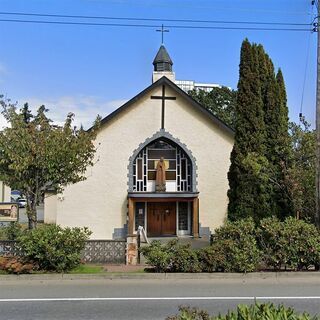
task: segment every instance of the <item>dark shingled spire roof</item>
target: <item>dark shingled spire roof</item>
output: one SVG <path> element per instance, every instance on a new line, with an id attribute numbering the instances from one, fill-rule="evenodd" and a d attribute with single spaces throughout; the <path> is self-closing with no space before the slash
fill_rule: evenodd
<path id="1" fill-rule="evenodd" d="M 166 49 L 163 44 L 160 47 L 156 56 L 154 59 L 153 63 L 154 67 L 154 71 L 167 71 L 171 72 L 173 63 Z"/>

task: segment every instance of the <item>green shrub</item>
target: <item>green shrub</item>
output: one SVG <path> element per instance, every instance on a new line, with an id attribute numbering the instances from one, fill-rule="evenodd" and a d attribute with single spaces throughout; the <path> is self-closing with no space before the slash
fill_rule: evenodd
<path id="1" fill-rule="evenodd" d="M 227 315 L 209 316 L 208 312 L 196 308 L 184 307 L 179 307 L 180 314 L 171 317 L 167 317 L 166 320 L 263 320 L 267 319 L 300 320 L 318 320 L 318 317 L 311 317 L 308 313 L 299 314 L 295 312 L 293 308 L 288 308 L 282 305 L 276 306 L 272 303 L 262 304 L 257 303 L 253 305 L 239 305 L 236 311 L 229 311 Z"/>
<path id="2" fill-rule="evenodd" d="M 165 247 L 170 256 L 170 272 L 200 272 L 201 270 L 196 251 L 192 249 L 190 244 L 180 244 L 177 239 L 176 239 L 166 243 Z"/>
<path id="3" fill-rule="evenodd" d="M 231 272 L 250 272 L 255 271 L 261 259 L 261 253 L 257 246 L 255 225 L 252 219 L 244 219 L 234 222 L 228 222 L 223 226 L 215 230 L 215 239 L 209 250 L 209 248 L 200 253 L 204 270 L 211 270 Z"/>
<path id="4" fill-rule="evenodd" d="M 142 247 L 140 250 L 146 259 L 146 263 L 154 267 L 156 272 L 199 272 L 201 271 L 198 260 L 197 254 L 195 250 L 193 250 L 189 244 L 179 244 L 178 240 L 174 239 L 166 244 L 163 244 L 159 241 L 154 241 L 148 246 Z"/>
<path id="5" fill-rule="evenodd" d="M 223 271 L 226 269 L 230 269 L 230 268 L 227 264 L 227 258 L 224 247 L 220 245 L 215 244 L 213 247 L 211 244 L 211 246 L 203 248 L 199 250 L 198 251 L 198 258 L 202 272 L 216 272 Z"/>
<path id="6" fill-rule="evenodd" d="M 7 240 L 7 237 L 5 233 L 5 228 L 7 228 L 2 225 L 0 225 L 0 240 Z"/>
<path id="7" fill-rule="evenodd" d="M 167 249 L 165 245 L 162 245 L 160 241 L 156 240 L 153 240 L 150 245 L 143 247 L 140 248 L 140 252 L 144 255 L 147 264 L 154 267 L 156 272 L 167 272 L 169 268 L 170 264 L 170 254 Z"/>
<path id="8" fill-rule="evenodd" d="M 280 222 L 277 218 L 266 218 L 261 221 L 259 229 L 256 227 L 252 219 L 245 219 L 234 222 L 228 222 L 223 226 L 215 230 L 214 240 L 211 246 L 195 251 L 188 245 L 179 244 L 178 240 L 174 240 L 162 245 L 159 241 L 154 241 L 150 246 L 144 247 L 141 250 L 145 257 L 148 264 L 154 267 L 156 272 L 215 272 L 219 271 L 232 272 L 251 272 L 259 269 L 262 264 L 265 269 L 273 268 L 277 270 L 287 268 L 296 270 L 307 269 L 311 267 L 319 268 L 320 262 L 320 234 L 317 228 L 312 224 L 307 223 L 302 220 L 297 220 L 293 218 L 287 218 L 284 222 Z"/>
<path id="9" fill-rule="evenodd" d="M 0 240 L 16 240 L 21 234 L 23 230 L 22 227 L 22 225 L 17 222 L 10 222 L 7 226 L 3 227 L 0 228 Z"/>
<path id="10" fill-rule="evenodd" d="M 179 308 L 180 314 L 174 316 L 170 316 L 165 319 L 168 320 L 207 320 L 214 319 L 210 317 L 208 312 L 204 310 L 201 310 L 197 308 L 192 308 L 188 306 L 180 306 Z"/>
<path id="11" fill-rule="evenodd" d="M 38 263 L 40 269 L 56 271 L 60 272 L 69 270 L 77 266 L 80 262 L 81 252 L 84 248 L 85 242 L 89 237 L 91 233 L 87 228 L 65 228 L 55 225 L 44 225 L 35 229 L 24 232 L 18 239 L 18 243 L 26 258 L 35 262 Z"/>
<path id="12" fill-rule="evenodd" d="M 17 222 L 11 222 L 5 229 L 5 233 L 7 237 L 8 240 L 16 240 L 22 233 L 23 232 L 22 225 Z"/>
<path id="13" fill-rule="evenodd" d="M 260 247 L 263 252 L 264 260 L 266 265 L 272 267 L 279 271 L 282 267 L 296 270 L 307 269 L 311 267 L 317 267 L 320 262 L 320 234 L 317 228 L 312 224 L 289 217 L 283 223 L 276 218 L 266 218 L 261 221 L 258 234 Z"/>

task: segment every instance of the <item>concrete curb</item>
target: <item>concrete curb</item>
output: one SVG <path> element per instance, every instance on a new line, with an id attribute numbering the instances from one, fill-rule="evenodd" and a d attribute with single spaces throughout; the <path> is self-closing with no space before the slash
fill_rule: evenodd
<path id="1" fill-rule="evenodd" d="M 188 279 L 193 280 L 202 279 L 225 280 L 303 280 L 307 280 L 309 279 L 313 281 L 320 280 L 320 272 L 314 272 L 272 272 L 246 273 L 133 273 L 115 273 L 91 274 L 37 274 L 15 275 L 0 275 L 0 283 L 4 281 L 19 280 L 24 280 L 28 281 L 33 280 L 103 280 L 129 279 L 150 280 L 177 280 L 182 279 L 186 280 Z"/>

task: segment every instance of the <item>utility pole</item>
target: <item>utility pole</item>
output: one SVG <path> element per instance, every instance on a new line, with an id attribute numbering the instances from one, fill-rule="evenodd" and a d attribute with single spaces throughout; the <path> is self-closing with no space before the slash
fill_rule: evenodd
<path id="1" fill-rule="evenodd" d="M 315 221 L 318 228 L 320 227 L 320 34 L 319 30 L 320 20 L 320 6 L 318 0 L 317 11 L 316 25 L 317 37 L 317 76 L 316 99 L 316 131 L 317 135 L 316 152 L 316 210 Z M 313 5 L 315 1 L 312 1 Z"/>

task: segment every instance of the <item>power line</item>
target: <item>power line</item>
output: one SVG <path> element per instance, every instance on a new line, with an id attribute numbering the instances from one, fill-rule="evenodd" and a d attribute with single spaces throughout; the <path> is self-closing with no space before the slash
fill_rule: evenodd
<path id="1" fill-rule="evenodd" d="M 299 117 L 299 121 L 301 122 L 303 118 L 303 108 L 304 98 L 306 79 L 307 73 L 309 61 L 310 51 L 311 33 L 310 33 L 308 38 L 307 47 L 307 51 L 305 65 L 303 81 L 301 99 L 300 110 Z M 312 2 L 310 15 L 313 16 L 313 8 L 314 2 L 313 4 Z M 313 21 L 310 22 L 313 23 Z"/>
<path id="2" fill-rule="evenodd" d="M 186 1 L 171 1 L 168 4 L 164 3 L 160 3 L 159 1 L 155 2 L 151 2 L 147 0 L 148 1 L 144 3 L 140 3 L 137 1 L 135 1 L 135 5 L 145 7 L 147 6 L 152 7 L 169 7 L 170 9 L 174 8 L 203 9 L 218 11 L 228 12 L 232 11 L 241 12 L 257 13 L 259 14 L 263 13 L 287 15 L 305 15 L 310 14 L 306 11 L 302 11 L 276 10 L 265 9 L 261 8 L 262 9 L 255 8 L 251 6 L 246 8 L 241 5 L 240 7 L 227 6 L 223 7 L 214 5 L 201 5 L 192 3 L 192 5 Z M 118 4 L 119 4 L 119 1 L 115 1 L 109 0 Z"/>
<path id="3" fill-rule="evenodd" d="M 207 20 L 185 19 L 172 19 L 150 18 L 146 18 L 124 17 L 98 16 L 76 15 L 49 14 L 38 13 L 14 12 L 0 12 L 0 15 L 30 16 L 43 17 L 65 18 L 80 19 L 96 19 L 111 20 L 134 21 L 147 21 L 168 22 L 191 23 L 198 23 L 221 24 L 232 24 L 265 25 L 276 25 L 299 26 L 309 26 L 311 23 L 302 23 L 280 22 L 273 22 L 251 21 L 239 21 L 217 20 Z"/>
<path id="4" fill-rule="evenodd" d="M 59 21 L 37 20 L 33 20 L 11 19 L 0 19 L 0 22 L 24 23 L 45 24 L 68 25 L 99 26 L 122 27 L 131 27 L 154 28 L 159 28 L 159 25 L 143 24 L 129 24 L 107 23 L 81 22 L 65 21 Z M 200 29 L 223 30 L 248 30 L 271 31 L 288 31 L 307 32 L 311 32 L 313 29 L 301 28 L 284 28 L 250 27 L 236 27 L 214 26 L 203 26 L 181 25 L 165 25 L 165 27 L 175 29 Z"/>

